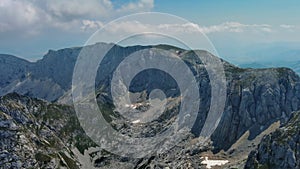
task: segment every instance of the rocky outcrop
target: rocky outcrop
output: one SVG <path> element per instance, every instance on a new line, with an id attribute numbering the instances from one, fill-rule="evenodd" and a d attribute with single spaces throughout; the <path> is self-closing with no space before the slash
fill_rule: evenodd
<path id="1" fill-rule="evenodd" d="M 57 105 L 48 103 L 43 101 L 26 97 L 13 93 L 0 98 L 0 168 L 8 169 L 9 168 L 58 168 L 62 167 L 73 168 L 79 168 L 78 160 L 74 155 L 72 151 L 73 147 L 76 147 L 83 152 L 85 146 L 90 146 L 94 145 L 85 135 L 78 122 L 75 114 L 72 108 L 68 106 Z"/>
<path id="2" fill-rule="evenodd" d="M 266 135 L 262 140 L 257 149 L 251 152 L 249 156 L 246 164 L 245 169 L 258 169 L 262 168 L 267 169 L 296 169 L 300 168 L 300 112 L 295 112 L 289 121 L 279 129 L 269 135 Z"/>
<path id="3" fill-rule="evenodd" d="M 233 67 L 227 67 L 226 69 L 228 82 L 227 101 L 225 110 L 219 126 L 212 137 L 214 144 L 217 149 L 227 149 L 240 137 L 247 131 L 250 131 L 249 139 L 251 140 L 267 128 L 273 123 L 279 120 L 283 123 L 289 119 L 291 112 L 295 111 L 300 109 L 300 77 L 291 70 L 286 68 L 266 69 L 241 69 Z"/>

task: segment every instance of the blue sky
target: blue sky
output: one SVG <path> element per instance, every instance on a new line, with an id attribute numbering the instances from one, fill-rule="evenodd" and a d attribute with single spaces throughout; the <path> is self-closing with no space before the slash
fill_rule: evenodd
<path id="1" fill-rule="evenodd" d="M 261 0 L 243 1 L 239 0 L 217 1 L 212 1 L 192 0 L 186 1 L 164 0 L 133 0 L 129 1 L 119 0 L 45 0 L 41 1 L 37 0 L 0 0 L 0 53 L 7 53 L 16 55 L 31 60 L 35 60 L 42 57 L 49 49 L 57 49 L 83 45 L 88 38 L 98 29 L 102 27 L 107 23 L 119 17 L 138 12 L 147 12 L 151 11 L 168 13 L 182 17 L 190 21 L 206 33 L 219 52 L 222 57 L 234 60 L 247 60 L 249 53 L 253 53 L 257 50 L 267 52 L 279 46 L 285 50 L 297 50 L 300 43 L 300 24 L 299 20 L 300 14 L 300 0 Z"/>
<path id="2" fill-rule="evenodd" d="M 197 22 L 202 22 L 206 24 L 215 24 L 220 23 L 226 21 L 235 21 L 244 23 L 249 24 L 275 24 L 279 25 L 284 23 L 289 24 L 294 24 L 299 22 L 299 16 L 300 12 L 299 8 L 300 4 L 300 1 L 296 0 L 259 0 L 243 1 L 239 0 L 215 1 L 207 1 L 197 0 L 183 1 L 161 0 L 159 4 L 155 6 L 155 10 L 162 11 L 179 15 L 183 17 L 188 18 L 192 21 Z"/>

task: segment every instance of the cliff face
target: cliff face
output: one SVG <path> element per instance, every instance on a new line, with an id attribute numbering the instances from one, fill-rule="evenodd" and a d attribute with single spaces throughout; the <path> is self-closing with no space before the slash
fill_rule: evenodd
<path id="1" fill-rule="evenodd" d="M 295 169 L 300 168 L 300 111 L 294 112 L 290 120 L 284 125 L 279 129 L 269 135 L 266 135 L 262 140 L 257 149 L 250 153 L 246 164 L 245 169 L 257 169 L 261 168 L 268 169 L 283 169 L 281 168 L 290 169 Z"/>
<path id="2" fill-rule="evenodd" d="M 228 91 L 226 108 L 221 121 L 212 139 L 214 140 L 215 146 L 227 149 L 233 143 L 246 131 L 249 130 L 250 134 L 249 139 L 252 139 L 276 121 L 286 122 L 292 111 L 300 110 L 300 79 L 294 72 L 289 69 L 282 68 L 272 69 L 239 69 L 237 68 L 233 69 L 229 67 L 226 72 L 228 73 Z"/>

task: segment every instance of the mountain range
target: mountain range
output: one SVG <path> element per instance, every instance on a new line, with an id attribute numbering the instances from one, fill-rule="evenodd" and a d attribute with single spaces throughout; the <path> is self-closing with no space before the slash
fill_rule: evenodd
<path id="1" fill-rule="evenodd" d="M 0 87 L 0 135 L 1 143 L 0 166 L 4 168 L 84 168 L 91 166 L 98 168 L 175 168 L 179 166 L 185 168 L 205 168 L 201 163 L 204 157 L 227 159 L 229 163 L 223 167 L 233 168 L 238 167 L 253 168 L 299 167 L 299 136 L 299 122 L 294 122 L 300 108 L 300 77 L 290 68 L 240 68 L 222 60 L 226 76 L 227 94 L 225 108 L 219 124 L 208 142 L 199 146 L 198 137 L 208 114 L 211 102 L 211 83 L 203 62 L 196 56 L 216 57 L 206 51 L 199 50 L 189 51 L 166 45 L 125 47 L 113 45 L 111 51 L 106 55 L 100 68 L 95 82 L 97 99 L 99 106 L 110 123 L 117 130 L 129 135 L 139 137 L 149 137 L 153 136 L 169 127 L 176 117 L 180 101 L 179 91 L 168 90 L 176 87 L 169 75 L 155 70 L 143 71 L 131 84 L 131 92 L 139 94 L 142 98 L 143 92 L 148 96 L 150 91 L 156 88 L 163 90 L 168 97 L 168 103 L 167 111 L 157 119 L 144 124 L 140 124 L 131 126 L 114 108 L 110 89 L 113 72 L 124 59 L 132 53 L 141 50 L 145 50 L 150 53 L 154 49 L 158 48 L 172 52 L 180 57 L 189 67 L 199 85 L 200 101 L 200 107 L 196 121 L 191 131 L 179 145 L 159 155 L 152 154 L 140 159 L 122 157 L 100 149 L 98 145 L 89 138 L 80 126 L 71 102 L 71 89 L 73 70 L 78 56 L 82 47 L 62 49 L 55 51 L 51 50 L 40 60 L 36 62 L 31 62 L 9 55 L 0 55 L 1 78 Z M 284 131 L 288 129 L 295 132 L 290 132 L 289 138 L 295 136 L 294 143 L 287 141 L 282 142 L 283 149 L 271 148 L 272 152 L 266 151 L 278 138 L 288 137 L 277 131 Z M 282 154 L 280 152 L 289 153 L 287 161 L 284 161 L 285 165 L 271 162 L 280 159 L 276 154 Z M 98 43 L 93 46 L 104 46 L 113 44 Z M 143 108 L 146 103 L 142 102 L 138 108 Z"/>
<path id="2" fill-rule="evenodd" d="M 277 62 L 257 62 L 245 63 L 239 64 L 240 67 L 247 68 L 263 68 L 280 67 L 288 67 L 292 69 L 298 74 L 300 74 L 300 61 L 279 61 Z"/>

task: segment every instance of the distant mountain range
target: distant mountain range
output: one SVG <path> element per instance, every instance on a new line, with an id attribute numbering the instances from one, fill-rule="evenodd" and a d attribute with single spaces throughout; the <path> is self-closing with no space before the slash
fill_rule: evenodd
<path id="1" fill-rule="evenodd" d="M 229 61 L 234 64 L 244 68 L 260 68 L 283 67 L 287 67 L 292 69 L 299 74 L 300 52 L 299 43 L 263 43 L 259 44 L 255 44 L 243 46 L 238 45 L 234 48 L 219 46 L 220 50 L 220 54 Z"/>
<path id="2" fill-rule="evenodd" d="M 161 155 L 152 155 L 139 159 L 125 158 L 97 149 L 92 149 L 98 146 L 87 137 L 78 122 L 72 104 L 67 105 L 70 94 L 73 70 L 78 54 L 82 48 L 71 48 L 55 51 L 51 50 L 40 60 L 36 62 L 31 62 L 8 55 L 0 55 L 0 80 L 0 96 L 0 146 L 0 166 L 4 168 L 18 168 L 42 167 L 55 168 L 59 167 L 74 168 L 85 168 L 87 161 L 97 168 L 140 168 L 155 167 L 160 168 L 182 166 L 180 167 L 205 168 L 200 163 L 205 155 L 215 158 L 229 159 L 228 167 L 245 165 L 249 152 L 255 149 L 263 135 L 270 133 L 278 128 L 277 123 L 283 125 L 293 117 L 293 112 L 300 110 L 300 77 L 290 68 L 264 68 L 258 69 L 240 68 L 222 60 L 226 75 L 227 93 L 225 108 L 218 127 L 205 145 L 198 145 L 197 139 L 210 109 L 211 99 L 211 83 L 203 62 L 198 58 L 196 54 L 209 58 L 216 57 L 206 51 L 199 50 L 189 51 L 166 45 L 122 47 L 114 44 L 112 49 L 105 57 L 95 82 L 97 99 L 99 106 L 112 126 L 122 133 L 132 136 L 141 137 L 151 137 L 168 128 L 176 117 L 180 102 L 180 90 L 169 90 L 177 87 L 168 74 L 154 70 L 145 71 L 142 75 L 137 76 L 130 86 L 130 92 L 141 95 L 157 88 L 163 90 L 168 97 L 168 101 L 173 104 L 168 104 L 167 111 L 156 120 L 143 124 L 132 125 L 114 109 L 110 88 L 112 75 L 117 66 L 131 53 L 144 49 L 147 54 L 160 56 L 153 49 L 158 48 L 170 51 L 177 55 L 189 66 L 199 85 L 200 101 L 200 107 L 196 121 L 191 131 L 179 145 Z M 146 109 L 146 102 L 142 100 L 136 109 Z M 291 149 L 292 153 L 299 159 L 298 149 Z M 111 45 L 113 44 L 98 43 L 93 47 Z M 296 167 L 299 164 L 299 160 L 294 162 Z M 252 154 L 254 160 L 257 156 Z"/>
<path id="3" fill-rule="evenodd" d="M 270 62 L 255 62 L 245 63 L 239 64 L 240 67 L 245 68 L 264 68 L 281 67 L 287 67 L 292 69 L 297 73 L 300 75 L 300 59 L 299 57 L 299 61 L 286 61 Z"/>

